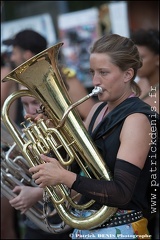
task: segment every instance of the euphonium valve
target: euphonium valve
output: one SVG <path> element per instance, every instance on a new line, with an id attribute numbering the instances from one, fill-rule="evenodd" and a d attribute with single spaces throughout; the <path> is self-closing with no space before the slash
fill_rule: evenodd
<path id="1" fill-rule="evenodd" d="M 2 133 L 1 143 L 2 147 L 1 152 L 1 192 L 3 196 L 5 196 L 9 200 L 17 196 L 13 191 L 14 186 L 21 186 L 38 187 L 33 180 L 29 171 L 28 162 L 24 158 L 20 152 L 17 145 L 13 142 L 2 121 L 1 126 L 1 135 Z M 67 226 L 63 221 L 61 221 L 54 223 L 50 220 L 55 217 L 57 213 L 52 207 L 47 205 L 44 212 L 44 205 L 43 201 L 39 201 L 26 211 L 25 215 L 33 221 L 38 227 L 44 231 L 49 233 L 51 232 L 56 234 L 65 232 L 71 229 L 68 224 Z M 22 138 L 24 138 L 24 134 L 21 134 Z M 46 224 L 46 220 L 47 222 L 49 224 Z"/>
<path id="2" fill-rule="evenodd" d="M 111 178 L 109 169 L 105 164 L 100 154 L 91 139 L 75 107 L 92 96 L 100 93 L 102 89 L 96 86 L 90 95 L 89 93 L 87 96 L 75 103 L 72 103 L 59 70 L 57 62 L 59 50 L 63 43 L 59 43 L 38 54 L 11 72 L 3 81 L 11 80 L 15 81 L 25 86 L 29 90 L 22 90 L 12 94 L 7 98 L 3 106 L 2 113 L 2 119 L 8 130 L 19 147 L 24 157 L 28 162 L 30 167 L 41 163 L 40 154 L 49 154 L 53 152 L 62 165 L 70 169 L 71 164 L 75 161 L 88 178 L 104 179 L 110 182 Z M 83 229 L 89 229 L 94 228 L 105 222 L 114 214 L 117 209 L 112 207 L 103 206 L 91 215 L 85 218 L 76 216 L 71 209 L 77 209 L 82 210 L 90 208 L 96 202 L 92 200 L 85 204 L 81 205 L 70 196 L 70 189 L 61 184 L 56 186 L 49 186 L 45 188 L 45 191 L 49 197 L 62 220 L 68 225 L 74 228 Z M 33 97 L 39 100 L 44 107 L 48 117 L 53 127 L 49 127 L 43 119 L 42 119 L 36 123 L 31 123 L 29 128 L 24 128 L 26 138 L 22 139 L 16 128 L 12 124 L 8 114 L 10 106 L 15 99 L 25 95 Z M 70 207 L 66 207 L 66 202 L 68 202 Z"/>

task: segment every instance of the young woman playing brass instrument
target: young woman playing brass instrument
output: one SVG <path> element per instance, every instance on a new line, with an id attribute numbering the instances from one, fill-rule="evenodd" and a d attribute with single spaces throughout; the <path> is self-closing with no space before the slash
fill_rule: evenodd
<path id="1" fill-rule="evenodd" d="M 102 88 L 102 93 L 98 94 L 99 102 L 91 110 L 85 122 L 85 125 L 100 153 L 110 170 L 113 176 L 113 180 L 111 181 L 92 179 L 67 170 L 54 158 L 43 155 L 40 157 L 45 163 L 30 168 L 30 172 L 33 173 L 33 178 L 38 185 L 42 188 L 52 185 L 62 184 L 75 191 L 82 194 L 81 203 L 85 203 L 86 199 L 94 199 L 95 203 L 90 210 L 77 213 L 84 217 L 89 215 L 90 211 L 98 209 L 99 205 L 105 205 L 118 208 L 117 212 L 105 223 L 93 229 L 83 230 L 75 229 L 72 235 L 72 239 L 137 239 L 137 237 L 150 239 L 151 237 L 147 229 L 147 219 L 150 211 L 150 207 L 148 189 L 152 184 L 151 180 L 152 174 L 150 170 L 153 159 L 156 165 L 157 156 L 158 134 L 158 114 L 152 110 L 150 106 L 139 99 L 140 90 L 134 80 L 138 69 L 141 68 L 142 64 L 137 47 L 130 38 L 125 37 L 114 34 L 103 36 L 94 43 L 91 49 L 90 62 L 90 69 L 93 79 L 93 85 Z M 35 121 L 39 118 L 38 116 Z"/>

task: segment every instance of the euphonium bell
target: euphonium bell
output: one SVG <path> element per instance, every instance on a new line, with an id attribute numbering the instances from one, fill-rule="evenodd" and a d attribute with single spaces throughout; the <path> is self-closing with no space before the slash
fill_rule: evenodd
<path id="1" fill-rule="evenodd" d="M 109 171 L 97 149 L 91 139 L 82 121 L 80 116 L 75 107 L 93 95 L 98 94 L 100 89 L 95 88 L 92 93 L 80 100 L 76 103 L 72 103 L 59 70 L 58 65 L 58 53 L 63 43 L 58 43 L 33 57 L 11 72 L 3 81 L 13 80 L 29 89 L 27 90 L 21 90 L 10 95 L 6 100 L 3 106 L 2 113 L 2 119 L 8 130 L 19 147 L 24 157 L 28 162 L 30 167 L 35 166 L 42 163 L 39 157 L 41 153 L 46 154 L 53 152 L 62 165 L 69 169 L 73 162 L 76 161 L 86 176 L 90 178 L 93 177 L 99 179 L 111 180 L 111 176 Z M 89 229 L 94 228 L 105 222 L 114 214 L 117 209 L 112 207 L 109 207 L 104 205 L 90 216 L 85 218 L 76 216 L 70 209 L 77 209 L 82 210 L 90 208 L 95 201 L 92 200 L 85 204 L 81 205 L 70 196 L 70 189 L 61 184 L 56 186 L 49 186 L 45 188 L 45 191 L 49 197 L 62 220 L 68 225 L 74 228 L 83 229 Z M 36 123 L 31 123 L 29 128 L 24 126 L 24 131 L 27 138 L 23 139 L 12 123 L 8 113 L 11 105 L 16 99 L 25 95 L 26 95 L 36 98 L 43 105 L 48 116 L 54 127 L 48 127 L 45 121 L 42 119 Z M 66 208 L 66 202 L 68 202 L 70 207 Z"/>

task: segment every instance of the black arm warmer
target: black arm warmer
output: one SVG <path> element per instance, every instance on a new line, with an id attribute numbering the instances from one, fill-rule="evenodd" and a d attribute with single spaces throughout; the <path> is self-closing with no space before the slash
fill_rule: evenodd
<path id="1" fill-rule="evenodd" d="M 116 161 L 113 180 L 109 181 L 103 180 L 92 179 L 78 175 L 76 180 L 73 184 L 71 188 L 78 192 L 90 199 L 92 199 L 99 203 L 103 205 L 107 205 L 113 207 L 121 207 L 126 204 L 131 200 L 134 190 L 137 181 L 141 172 L 141 169 L 134 165 L 126 161 L 119 159 L 116 160 Z"/>

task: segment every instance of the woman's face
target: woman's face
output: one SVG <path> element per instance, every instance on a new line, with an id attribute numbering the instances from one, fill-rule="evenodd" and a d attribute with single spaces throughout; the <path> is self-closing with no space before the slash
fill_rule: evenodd
<path id="1" fill-rule="evenodd" d="M 37 115 L 36 110 L 40 108 L 40 104 L 39 101 L 38 101 L 34 98 L 32 97 L 25 96 L 21 97 L 21 99 L 24 109 L 27 114 L 36 115 Z"/>
<path id="2" fill-rule="evenodd" d="M 143 46 L 137 46 L 138 50 L 143 61 L 143 66 L 138 70 L 137 74 L 139 77 L 143 77 L 150 78 L 150 76 L 152 76 L 156 70 L 158 66 L 158 62 L 159 56 L 157 55 L 149 49 L 147 47 Z"/>
<path id="3" fill-rule="evenodd" d="M 40 103 L 36 98 L 28 96 L 27 94 L 26 96 L 22 96 L 21 99 L 22 104 L 25 112 L 25 114 L 36 115 L 37 115 L 37 114 L 36 110 L 39 109 L 41 104 Z M 25 86 L 21 85 L 19 85 L 19 90 L 26 90 L 27 88 Z"/>
<path id="4" fill-rule="evenodd" d="M 103 89 L 103 93 L 98 95 L 99 100 L 102 101 L 115 101 L 120 98 L 125 94 L 126 90 L 126 84 L 128 81 L 126 83 L 127 71 L 123 71 L 117 66 L 112 63 L 109 55 L 101 53 L 92 53 L 90 56 L 90 71 L 92 75 L 93 79 L 93 85 L 95 86 L 99 86 Z"/>

